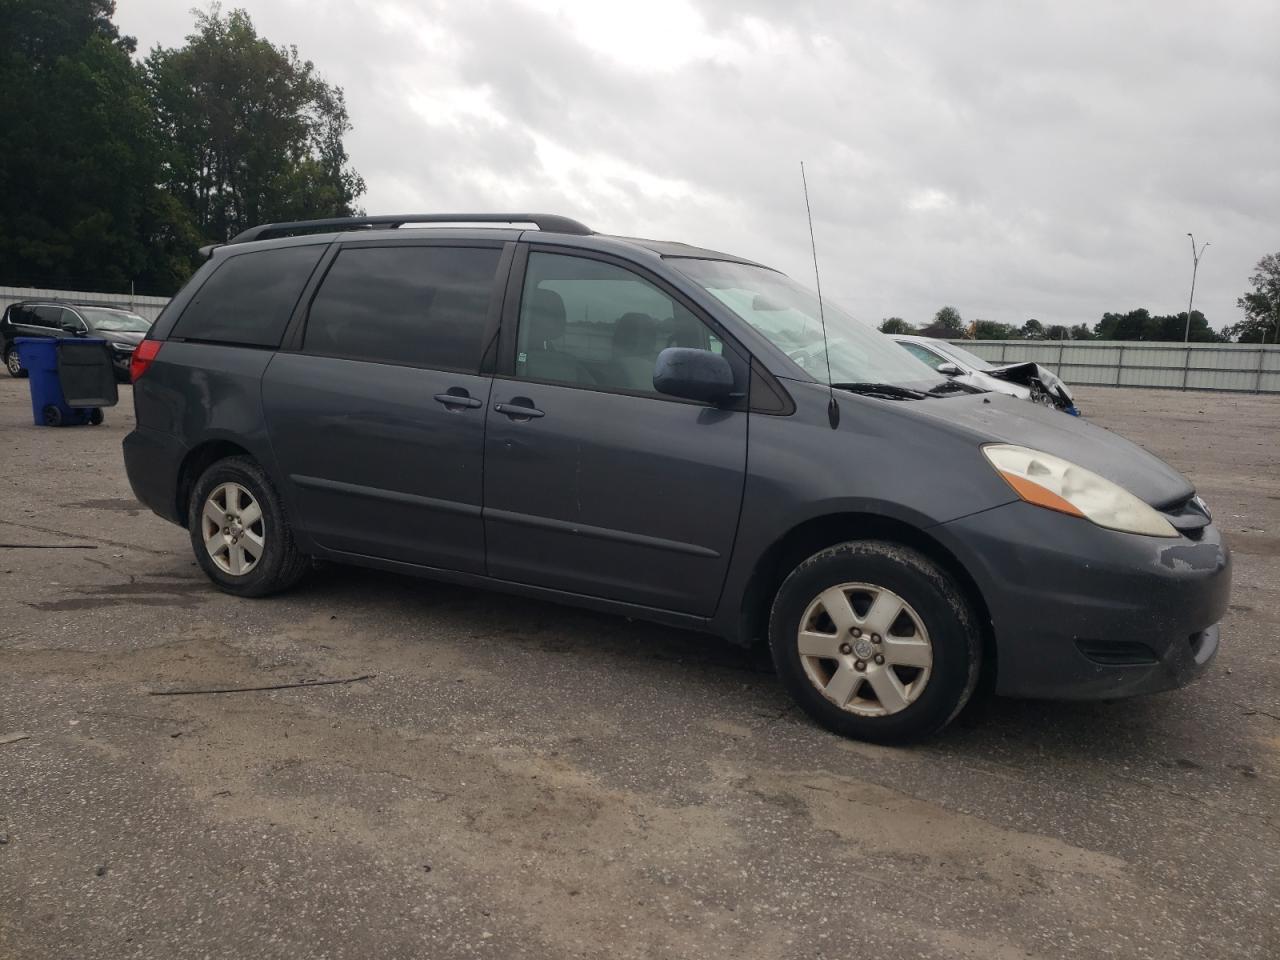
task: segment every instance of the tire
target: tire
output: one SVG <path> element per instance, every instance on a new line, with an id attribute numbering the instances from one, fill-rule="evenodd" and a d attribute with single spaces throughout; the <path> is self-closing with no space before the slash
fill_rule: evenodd
<path id="1" fill-rule="evenodd" d="M 833 546 L 806 559 L 785 579 L 775 598 L 769 624 L 770 651 L 780 679 L 801 707 L 818 723 L 847 737 L 881 743 L 904 743 L 934 734 L 954 719 L 972 695 L 979 677 L 982 645 L 978 623 L 968 600 L 947 574 L 920 552 L 887 541 L 854 541 Z M 836 613 L 834 619 L 827 610 L 828 602 Z"/>
<path id="2" fill-rule="evenodd" d="M 194 485 L 188 507 L 188 529 L 197 562 L 214 584 L 227 593 L 243 597 L 261 597 L 287 590 L 300 581 L 309 568 L 309 557 L 298 549 L 282 501 L 263 469 L 249 457 L 230 457 L 208 467 Z M 221 529 L 212 526 L 214 510 L 220 518 Z M 210 546 L 206 547 L 206 533 L 211 534 Z M 256 516 L 251 506 L 259 507 Z"/>
<path id="3" fill-rule="evenodd" d="M 4 362 L 6 369 L 11 377 L 18 378 L 24 378 L 28 376 L 28 371 L 21 367 L 16 346 L 11 345 L 5 349 L 4 358 Z"/>

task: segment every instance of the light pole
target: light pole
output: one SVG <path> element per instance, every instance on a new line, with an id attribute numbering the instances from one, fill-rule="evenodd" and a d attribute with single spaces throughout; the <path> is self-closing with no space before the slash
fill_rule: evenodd
<path id="1" fill-rule="evenodd" d="M 1205 249 L 1211 244 L 1206 240 L 1197 253 L 1196 245 L 1193 234 L 1188 231 L 1187 235 L 1190 239 L 1193 258 L 1193 273 L 1184 338 L 1184 343 L 1189 343 L 1189 334 L 1196 277 L 1199 261 Z"/>

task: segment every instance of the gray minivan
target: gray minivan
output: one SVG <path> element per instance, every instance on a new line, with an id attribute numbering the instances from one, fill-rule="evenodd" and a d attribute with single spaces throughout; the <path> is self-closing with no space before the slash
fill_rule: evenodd
<path id="1" fill-rule="evenodd" d="M 888 743 L 926 735 L 950 722 L 984 677 L 998 694 L 1053 698 L 1117 697 L 1178 687 L 1202 672 L 1216 652 L 1230 587 L 1230 555 L 1204 504 L 1186 478 L 1137 446 L 1092 424 L 1013 398 L 954 384 L 828 302 L 824 337 L 818 298 L 780 272 L 735 256 L 678 244 L 601 235 L 566 217 L 530 214 L 371 217 L 262 226 L 219 247 L 162 314 L 132 357 L 137 427 L 124 440 L 125 465 L 136 496 L 159 515 L 188 528 L 197 561 L 221 590 L 256 597 L 291 587 L 317 558 L 483 586 L 718 634 L 739 645 L 767 640 L 780 677 L 802 707 L 829 729 Z"/>

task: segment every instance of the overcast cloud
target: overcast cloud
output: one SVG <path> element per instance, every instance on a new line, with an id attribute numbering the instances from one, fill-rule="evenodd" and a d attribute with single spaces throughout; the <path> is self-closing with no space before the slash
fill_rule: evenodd
<path id="1" fill-rule="evenodd" d="M 734 0 L 464 0 L 458 1 L 242 0 L 261 33 L 277 43 L 295 43 L 329 81 L 345 88 L 354 130 L 347 140 L 353 163 L 368 183 L 368 212 L 533 210 L 571 215 L 604 232 L 674 239 L 735 251 L 812 281 L 798 163 L 808 168 L 824 290 L 868 322 L 895 314 L 920 324 L 947 303 L 967 318 L 1091 325 L 1107 310 L 1146 306 L 1159 313 L 1185 311 L 1191 268 L 1187 230 L 1212 243 L 1201 264 L 1195 303 L 1216 327 L 1241 319 L 1235 304 L 1257 259 L 1280 248 L 1280 5 L 1273 0 L 1204 3 L 1085 0 L 1063 3 L 974 0 L 963 3 Z M 118 0 L 117 22 L 141 47 L 179 44 L 193 22 L 183 3 L 170 0 Z"/>

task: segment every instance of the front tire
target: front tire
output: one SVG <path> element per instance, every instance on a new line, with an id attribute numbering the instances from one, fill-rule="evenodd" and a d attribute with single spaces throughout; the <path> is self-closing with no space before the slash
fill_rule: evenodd
<path id="1" fill-rule="evenodd" d="M 194 486 L 189 503 L 187 524 L 197 562 L 214 584 L 227 593 L 244 597 L 260 597 L 287 590 L 298 582 L 308 570 L 309 558 L 298 549 L 281 499 L 260 465 L 245 456 L 219 460 L 203 473 Z"/>
<path id="2" fill-rule="evenodd" d="M 832 546 L 806 559 L 785 579 L 774 601 L 769 628 L 770 646 L 776 669 L 789 692 L 810 716 L 832 731 L 858 739 L 883 743 L 902 743 L 931 735 L 946 726 L 965 705 L 977 684 L 981 659 L 981 635 L 970 603 L 948 575 L 920 552 L 890 542 L 856 541 Z"/>

